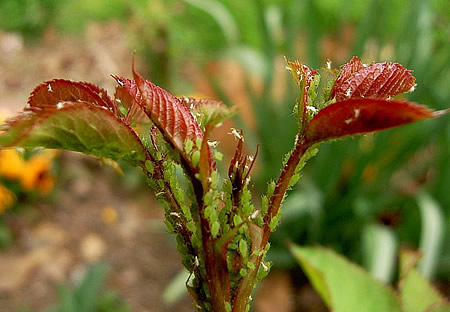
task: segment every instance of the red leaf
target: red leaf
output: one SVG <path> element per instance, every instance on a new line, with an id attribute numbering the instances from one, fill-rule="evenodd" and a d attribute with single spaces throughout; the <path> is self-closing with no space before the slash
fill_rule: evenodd
<path id="1" fill-rule="evenodd" d="M 306 132 L 306 140 L 311 143 L 314 143 L 331 139 L 377 131 L 394 127 L 420 120 L 438 116 L 440 112 L 435 112 L 424 106 L 409 102 L 401 101 L 390 101 L 382 99 L 369 99 L 350 99 L 330 105 L 323 109 L 311 120 Z"/>
<path id="2" fill-rule="evenodd" d="M 61 79 L 57 79 L 48 81 L 41 84 L 34 89 L 30 95 L 28 102 L 29 106 L 42 108 L 49 107 L 56 107 L 61 102 L 72 101 L 70 102 L 82 101 L 110 109 L 115 112 L 115 107 L 108 95 L 106 90 L 103 89 L 90 83 L 82 82 L 77 82 Z"/>
<path id="3" fill-rule="evenodd" d="M 350 61 L 343 66 L 341 71 L 339 75 L 334 84 L 330 94 L 330 99 L 334 98 L 337 91 L 342 85 L 344 81 L 348 79 L 352 74 L 362 69 L 363 68 L 363 64 L 361 60 L 356 56 L 354 56 Z"/>
<path id="4" fill-rule="evenodd" d="M 135 101 L 141 101 L 142 99 L 138 88 L 134 80 L 129 79 L 121 77 L 114 75 L 111 76 L 117 81 L 118 85 L 115 90 L 115 100 L 119 102 L 123 106 L 126 108 L 130 108 Z"/>
<path id="5" fill-rule="evenodd" d="M 359 66 L 358 61 L 353 58 L 348 67 L 344 66 L 345 72 L 340 75 L 334 87 L 332 93 L 336 98 L 337 102 L 352 98 L 365 98 L 367 97 L 384 99 L 414 89 L 415 84 L 415 80 L 410 71 L 406 69 L 399 64 L 390 62 L 376 63 L 355 71 L 349 77 L 348 75 L 351 71 L 356 70 Z"/>
<path id="6" fill-rule="evenodd" d="M 21 147 L 41 147 L 70 150 L 101 157 L 110 158 L 116 160 L 123 159 L 135 163 L 146 159 L 146 152 L 144 147 L 134 131 L 111 112 L 88 102 L 78 101 L 74 102 L 61 102 L 61 107 L 54 107 L 48 106 L 39 108 L 33 107 L 14 118 L 9 120 L 0 129 L 6 131 L 0 135 L 0 148 L 16 146 Z"/>
<path id="7" fill-rule="evenodd" d="M 133 74 L 135 81 L 140 93 L 136 93 L 135 98 L 136 102 L 141 106 L 143 110 L 166 138 L 184 158 L 194 172 L 198 170 L 192 165 L 191 157 L 185 153 L 185 144 L 188 139 L 195 143 L 198 139 L 204 140 L 204 135 L 198 124 L 188 109 L 179 99 L 168 92 L 145 79 L 133 70 Z M 211 155 L 210 160 L 210 168 L 216 168 Z M 194 149 L 198 148 L 196 147 L 194 143 Z"/>
<path id="8" fill-rule="evenodd" d="M 150 122 L 150 120 L 141 107 L 143 101 L 139 90 L 134 80 L 132 80 L 113 75 L 112 77 L 117 81 L 118 85 L 115 91 L 115 96 L 114 98 L 116 102 L 128 110 L 127 119 L 128 122 L 141 122 L 145 123 Z"/>
<path id="9" fill-rule="evenodd" d="M 203 139 L 203 133 L 186 106 L 181 103 L 180 100 L 158 86 L 136 74 L 135 79 L 137 85 L 142 93 L 142 101 L 136 101 L 140 104 L 144 111 L 173 144 L 176 147 L 181 151 L 184 149 L 184 143 L 189 139 L 195 142 L 197 138 Z"/>
<path id="10" fill-rule="evenodd" d="M 111 108 L 114 112 L 115 110 L 115 105 L 107 93 L 106 89 L 100 87 L 92 83 L 88 82 L 79 82 L 82 84 L 87 87 L 92 91 L 98 95 L 99 95 L 101 99 L 105 102 L 106 102 L 107 106 Z"/>

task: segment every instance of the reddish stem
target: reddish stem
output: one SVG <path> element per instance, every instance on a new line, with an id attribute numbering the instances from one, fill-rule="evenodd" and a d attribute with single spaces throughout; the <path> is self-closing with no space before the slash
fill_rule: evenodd
<path id="1" fill-rule="evenodd" d="M 267 213 L 264 217 L 264 233 L 262 242 L 262 246 L 265 246 L 267 242 L 271 232 L 270 225 L 272 218 L 276 216 L 278 212 L 290 183 L 290 181 L 295 172 L 295 170 L 302 157 L 312 144 L 307 142 L 302 137 L 296 145 L 290 156 L 288 161 L 284 167 L 281 174 L 278 179 L 276 185 L 274 192 L 270 199 Z"/>
<path id="2" fill-rule="evenodd" d="M 296 168 L 302 157 L 311 145 L 311 143 L 307 142 L 302 138 L 296 145 L 288 161 L 284 167 L 280 176 L 278 179 L 274 192 L 269 202 L 268 211 L 264 218 L 263 237 L 261 243 L 261 248 L 265 247 L 271 234 L 270 223 L 273 217 L 276 216 L 282 203 L 285 194 L 289 186 L 289 183 L 294 173 Z M 256 282 L 258 270 L 263 259 L 263 254 L 259 255 L 253 254 L 248 261 L 254 263 L 255 268 L 246 275 L 242 280 L 239 287 L 238 292 L 233 303 L 233 312 L 240 312 L 245 311 L 247 305 L 252 291 Z"/>

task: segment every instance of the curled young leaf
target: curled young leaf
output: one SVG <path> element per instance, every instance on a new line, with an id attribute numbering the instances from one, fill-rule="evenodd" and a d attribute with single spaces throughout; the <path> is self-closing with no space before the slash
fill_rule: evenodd
<path id="1" fill-rule="evenodd" d="M 139 139 L 131 128 L 126 125 L 111 112 L 87 102 L 60 102 L 64 104 L 59 107 L 51 107 L 33 108 L 24 111 L 21 115 L 8 121 L 1 129 L 6 131 L 0 135 L 0 148 L 13 146 L 29 148 L 40 147 L 69 150 L 116 160 L 122 159 L 134 163 L 145 160 L 146 152 Z"/>
<path id="2" fill-rule="evenodd" d="M 247 155 L 243 154 L 244 139 L 242 130 L 237 131 L 236 129 L 232 129 L 232 133 L 235 135 L 238 140 L 238 144 L 236 148 L 235 153 L 230 163 L 228 171 L 228 175 L 232 185 L 232 193 L 233 197 L 238 198 L 238 196 L 244 187 L 249 181 L 249 175 L 253 167 L 255 161 L 258 154 L 259 148 L 259 144 L 254 156 Z"/>
<path id="3" fill-rule="evenodd" d="M 115 79 L 118 84 L 116 88 L 114 96 L 114 100 L 122 113 L 122 114 L 126 116 L 126 121 L 131 124 L 134 123 L 150 123 L 150 120 L 141 107 L 140 103 L 143 101 L 139 90 L 134 80 L 128 79 L 113 75 L 112 77 Z"/>
<path id="4" fill-rule="evenodd" d="M 351 60 L 342 67 L 341 71 L 332 88 L 330 95 L 330 99 L 334 98 L 336 95 L 336 93 L 342 85 L 344 81 L 348 79 L 352 74 L 358 71 L 363 68 L 363 64 L 361 60 L 356 56 L 354 56 Z"/>
<path id="5" fill-rule="evenodd" d="M 406 69 L 400 64 L 391 62 L 385 62 L 372 64 L 365 67 L 360 68 L 360 60 L 354 58 L 346 65 L 345 65 L 332 90 L 331 96 L 336 98 L 338 102 L 348 99 L 355 98 L 371 98 L 386 99 L 391 97 L 414 89 L 415 85 L 415 80 L 410 71 Z"/>
<path id="6" fill-rule="evenodd" d="M 351 99 L 336 103 L 328 106 L 319 112 L 311 121 L 306 131 L 306 140 L 311 143 L 315 143 L 331 139 L 377 131 L 394 127 L 420 120 L 439 116 L 440 112 L 435 112 L 424 106 L 415 103 L 402 101 L 390 101 L 382 99 L 369 99 Z"/>
<path id="7" fill-rule="evenodd" d="M 94 105 L 107 108 L 115 112 L 115 106 L 105 90 L 93 84 L 85 82 L 77 82 L 61 79 L 56 79 L 42 83 L 31 92 L 28 102 L 29 107 L 33 108 L 60 107 L 62 102 L 72 102 L 81 101 L 88 102 Z"/>
<path id="8" fill-rule="evenodd" d="M 317 70 L 311 70 L 308 66 L 301 64 L 297 61 L 293 62 L 286 60 L 287 64 L 287 67 L 291 72 L 294 78 L 299 86 L 301 90 L 301 96 L 298 101 L 296 105 L 296 109 L 298 113 L 300 132 L 302 132 L 306 127 L 308 120 L 307 109 L 308 105 L 308 91 L 317 73 Z"/>

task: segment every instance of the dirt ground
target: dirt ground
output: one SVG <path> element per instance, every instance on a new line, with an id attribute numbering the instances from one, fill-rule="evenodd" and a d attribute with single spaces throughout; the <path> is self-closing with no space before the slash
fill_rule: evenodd
<path id="1" fill-rule="evenodd" d="M 25 218 L 19 214 L 7 214 L 7 220 L 15 231 L 16 240 L 12 247 L 0 252 L 0 311 L 43 311 L 51 304 L 56 302 L 59 285 L 64 282 L 76 282 L 93 262 L 102 261 L 110 265 L 106 287 L 115 290 L 136 312 L 193 311 L 191 300 L 187 295 L 174 305 L 170 306 L 163 302 L 161 293 L 181 268 L 173 237 L 168 234 L 162 222 L 163 214 L 151 193 L 141 184 L 137 183 L 135 188 L 131 187 L 110 168 L 103 166 L 94 159 L 73 153 L 61 153 L 58 162 L 60 168 L 55 190 L 50 198 L 39 200 L 34 206 L 37 217 Z M 41 82 L 55 78 L 89 81 L 104 87 L 112 94 L 115 83 L 109 74 L 129 76 L 131 52 L 130 43 L 118 24 L 110 23 L 106 25 L 90 25 L 83 36 L 63 37 L 49 29 L 38 43 L 27 43 L 17 34 L 0 32 L 0 114 L 12 115 L 23 108 L 32 89 Z M 274 271 L 260 289 L 255 300 L 255 311 L 293 311 L 299 301 L 304 302 L 304 311 L 323 311 L 323 306 L 310 288 L 297 293 L 293 291 L 292 282 L 288 273 Z M 104 209 L 116 211 L 118 218 L 113 222 L 105 222 Z"/>
<path id="2" fill-rule="evenodd" d="M 8 249 L 0 254 L 0 311 L 16 311 L 21 307 L 27 307 L 32 311 L 42 311 L 57 299 L 57 286 L 64 281 L 76 282 L 93 262 L 102 261 L 108 264 L 109 268 L 107 287 L 116 290 L 135 311 L 192 311 L 189 298 L 185 298 L 179 305 L 169 307 L 162 301 L 161 296 L 164 289 L 181 268 L 173 239 L 164 228 L 162 222 L 162 212 L 151 193 L 128 189 L 119 183 L 116 173 L 111 168 L 106 168 L 94 160 L 84 156 L 65 152 L 60 159 L 62 177 L 58 177 L 57 188 L 50 202 L 41 202 L 32 207 L 38 210 L 39 215 L 35 221 L 28 221 L 26 217 L 19 215 L 6 217 L 17 229 L 17 237 L 13 247 Z M 113 224 L 106 222 L 102 214 L 105 209 L 114 209 L 118 214 L 118 218 Z"/>

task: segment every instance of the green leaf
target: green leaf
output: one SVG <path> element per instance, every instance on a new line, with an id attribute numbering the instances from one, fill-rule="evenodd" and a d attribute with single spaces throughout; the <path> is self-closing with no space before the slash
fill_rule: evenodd
<path id="1" fill-rule="evenodd" d="M 364 228 L 362 239 L 364 253 L 363 255 L 365 266 L 377 280 L 387 283 L 391 282 L 396 268 L 397 250 L 398 241 L 392 229 L 386 226 L 375 224 L 370 224 Z"/>
<path id="2" fill-rule="evenodd" d="M 168 305 L 172 305 L 179 301 L 187 294 L 186 289 L 186 281 L 190 278 L 190 273 L 185 270 L 181 270 L 170 282 L 163 291 L 162 298 L 164 302 Z"/>
<path id="3" fill-rule="evenodd" d="M 204 129 L 209 126 L 209 127 L 213 127 L 218 126 L 223 122 L 228 119 L 232 117 L 235 112 L 234 108 L 230 108 L 223 104 L 222 102 L 210 99 L 200 99 L 185 97 L 180 99 L 192 113 L 196 118 L 197 123 L 199 124 L 202 129 Z"/>
<path id="4" fill-rule="evenodd" d="M 291 251 L 302 267 L 313 285 L 322 297 L 328 306 L 335 312 L 400 312 L 401 310 L 400 305 L 392 290 L 372 278 L 368 273 L 332 251 L 324 248 L 302 247 L 291 245 Z"/>
<path id="5" fill-rule="evenodd" d="M 29 148 L 40 147 L 75 151 L 99 157 L 110 158 L 114 160 L 125 160 L 133 163 L 137 161 L 145 160 L 146 152 L 139 139 L 131 128 L 114 116 L 112 112 L 86 102 L 63 102 L 62 108 L 48 107 L 26 110 L 20 115 L 14 119 L 9 120 L 1 129 L 7 132 L 0 134 L 0 148 L 13 146 Z"/>
<path id="6" fill-rule="evenodd" d="M 438 304 L 440 305 L 430 307 L 426 312 L 450 312 L 450 305 L 446 303 L 441 303 L 443 304 Z"/>
<path id="7" fill-rule="evenodd" d="M 97 301 L 99 295 L 104 281 L 106 276 L 107 270 L 106 265 L 102 264 L 96 264 L 87 271 L 85 276 L 82 281 L 77 287 L 75 291 L 75 298 L 77 302 L 78 311 L 92 312 L 96 311 L 95 308 Z"/>
<path id="8" fill-rule="evenodd" d="M 438 291 L 432 287 L 430 283 L 424 278 L 414 266 L 420 256 L 418 253 L 410 250 L 404 250 L 400 253 L 401 273 L 401 279 L 399 284 L 400 294 L 404 312 L 440 311 L 449 311 L 450 305 L 446 304 L 446 301 L 444 297 L 440 295 Z"/>
<path id="9" fill-rule="evenodd" d="M 213 0 L 183 0 L 187 3 L 205 12 L 210 15 L 213 19 L 219 26 L 223 32 L 227 40 L 231 43 L 237 42 L 239 38 L 239 29 L 235 19 L 231 13 L 227 8 L 221 1 Z"/>
<path id="10" fill-rule="evenodd" d="M 77 308 L 77 304 L 74 297 L 71 292 L 69 287 L 63 285 L 60 289 L 59 295 L 60 299 L 60 301 L 59 305 L 55 310 L 55 311 L 62 312 L 76 312 Z"/>
<path id="11" fill-rule="evenodd" d="M 427 193 L 422 193 L 417 197 L 417 202 L 420 209 L 422 222 L 421 231 L 420 248 L 423 252 L 423 257 L 418 265 L 419 269 L 424 276 L 429 279 L 433 277 L 441 251 L 443 240 L 444 242 L 445 222 L 444 224 L 445 216 L 438 202 Z"/>

